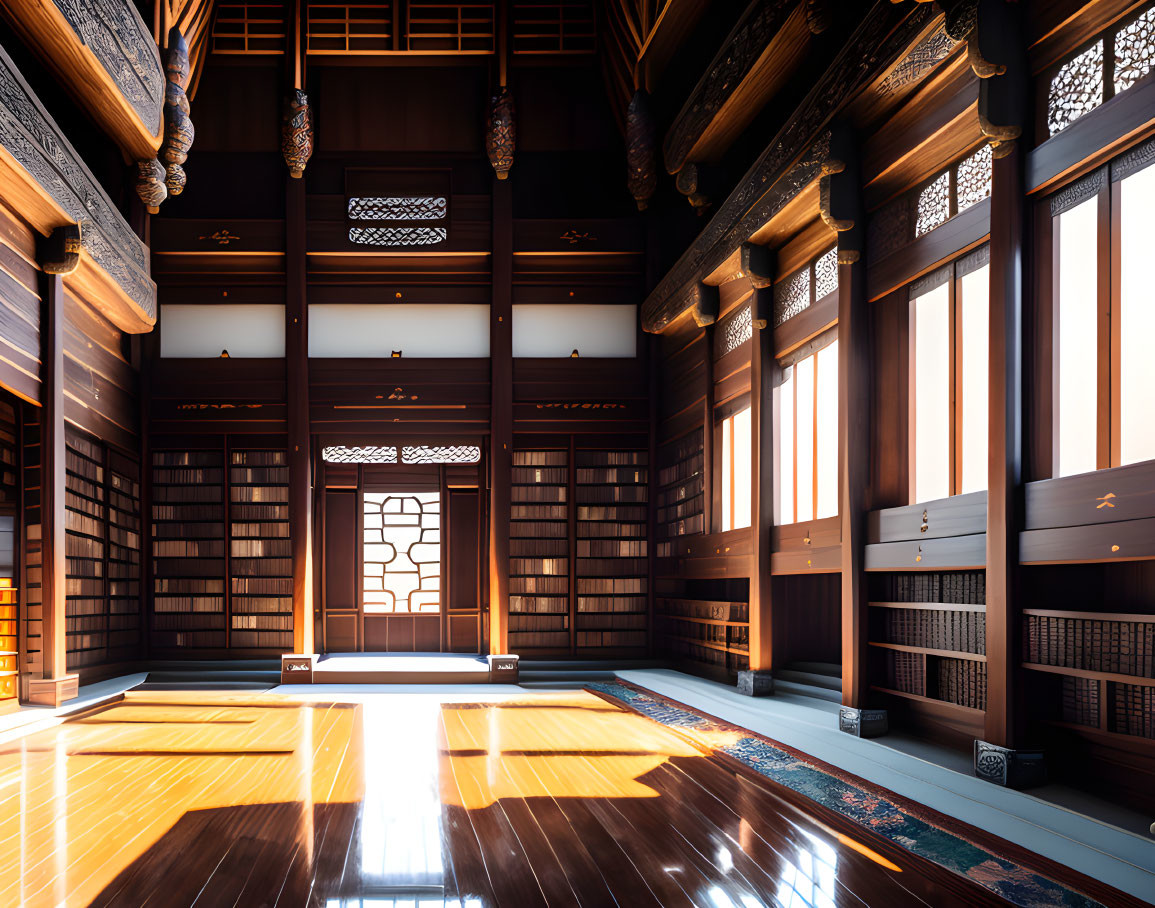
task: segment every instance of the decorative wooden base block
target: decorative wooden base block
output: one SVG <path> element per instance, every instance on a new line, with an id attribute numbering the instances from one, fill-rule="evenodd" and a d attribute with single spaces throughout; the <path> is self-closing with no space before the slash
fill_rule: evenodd
<path id="1" fill-rule="evenodd" d="M 489 679 L 491 683 L 507 683 L 516 684 L 519 679 L 519 655 L 487 655 L 490 673 Z"/>
<path id="2" fill-rule="evenodd" d="M 996 784 L 1011 788 L 1019 789 L 1031 787 L 1042 784 L 1047 780 L 1047 774 L 1044 753 L 1038 750 L 1016 750 L 992 744 L 976 739 L 974 743 L 974 772 L 977 777 Z"/>
<path id="3" fill-rule="evenodd" d="M 63 703 L 78 696 L 79 676 L 74 674 L 53 678 L 33 679 L 29 680 L 29 693 L 28 702 L 32 704 L 58 707 Z"/>
<path id="4" fill-rule="evenodd" d="M 859 737 L 869 738 L 884 735 L 889 731 L 888 712 L 884 709 L 861 709 L 841 705 L 839 715 L 839 727 L 840 731 Z"/>
<path id="5" fill-rule="evenodd" d="M 318 658 L 315 654 L 282 654 L 281 671 L 281 684 L 312 684 L 315 665 Z"/>
<path id="6" fill-rule="evenodd" d="M 774 680 L 770 672 L 757 670 L 746 670 L 738 672 L 737 692 L 744 695 L 753 697 L 770 696 L 774 691 Z"/>

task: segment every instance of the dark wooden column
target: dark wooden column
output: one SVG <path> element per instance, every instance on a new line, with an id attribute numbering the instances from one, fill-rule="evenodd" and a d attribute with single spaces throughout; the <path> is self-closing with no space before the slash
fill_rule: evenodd
<path id="1" fill-rule="evenodd" d="M 774 521 L 773 392 L 773 332 L 768 322 L 758 317 L 757 296 L 773 292 L 767 288 L 756 292 L 750 302 L 752 308 L 751 377 L 750 409 L 751 413 L 751 542 L 752 546 L 749 581 L 749 664 L 752 671 L 769 673 L 772 668 L 771 538 Z"/>
<path id="2" fill-rule="evenodd" d="M 293 562 L 293 632 L 294 654 L 310 655 L 315 651 L 314 630 L 312 562 L 313 554 L 312 477 L 309 414 L 308 359 L 308 318 L 306 252 L 306 188 L 304 179 L 286 178 L 286 324 L 285 347 L 287 385 L 286 391 L 289 474 L 289 514 L 291 547 Z"/>
<path id="3" fill-rule="evenodd" d="M 1021 360 L 1024 230 L 1024 205 L 1021 151 L 1017 142 L 1011 154 L 993 161 L 990 258 L 989 337 L 989 454 L 988 471 L 986 611 L 987 696 L 985 742 L 1013 749 L 1018 743 L 1015 703 L 1016 639 L 1016 585 L 1018 562 L 1018 501 L 1022 472 L 1022 383 Z"/>
<path id="4" fill-rule="evenodd" d="M 41 522 L 42 628 L 41 635 L 42 677 L 29 682 L 29 701 L 35 704 L 56 706 L 78 694 L 78 676 L 67 674 L 66 657 L 66 532 L 65 528 L 66 460 L 64 408 L 64 297 L 63 278 L 60 273 L 46 273 L 43 278 L 43 298 L 41 332 L 42 354 L 41 422 Z"/>
<path id="5" fill-rule="evenodd" d="M 491 374 L 491 402 L 490 487 L 488 542 L 488 577 L 490 619 L 489 650 L 491 654 L 508 654 L 510 496 L 511 490 L 513 416 L 512 337 L 512 196 L 510 180 L 498 180 L 493 180 L 492 259 L 492 289 L 490 339 Z"/>
<path id="6" fill-rule="evenodd" d="M 842 704 L 858 711 L 865 706 L 867 690 L 866 656 L 868 595 L 864 564 L 870 452 L 870 339 L 865 285 L 866 263 L 860 259 L 854 263 L 839 265 L 838 339 L 839 343 L 839 510 L 841 530 Z"/>
<path id="7" fill-rule="evenodd" d="M 717 522 L 715 516 L 714 418 L 715 393 L 713 359 L 714 335 L 714 325 L 704 326 L 703 335 L 703 371 L 704 381 L 703 404 L 703 459 L 702 463 L 703 483 L 703 533 L 708 536 L 715 531 Z"/>

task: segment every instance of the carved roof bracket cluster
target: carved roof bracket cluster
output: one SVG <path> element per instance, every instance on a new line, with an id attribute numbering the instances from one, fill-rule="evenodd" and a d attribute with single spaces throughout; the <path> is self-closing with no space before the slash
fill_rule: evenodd
<path id="1" fill-rule="evenodd" d="M 823 166 L 831 163 L 831 124 L 839 110 L 911 45 L 938 13 L 927 4 L 900 8 L 888 0 L 878 0 L 823 75 L 726 200 L 720 206 L 692 244 L 648 296 L 642 307 L 642 326 L 646 332 L 659 333 L 687 310 L 689 302 L 686 288 L 704 280 L 809 185 L 822 176 Z"/>
<path id="2" fill-rule="evenodd" d="M 81 249 L 78 267 L 69 279 L 84 291 L 85 299 L 100 310 L 114 325 L 131 334 L 149 331 L 156 319 L 156 284 L 150 279 L 147 249 L 130 227 L 51 117 L 47 113 L 5 51 L 0 46 L 0 197 L 42 235 L 48 236 L 61 226 L 80 225 Z"/>
<path id="3" fill-rule="evenodd" d="M 821 219 L 838 235 L 838 264 L 853 264 L 861 258 L 864 243 L 865 223 L 862 200 L 858 145 L 852 130 L 840 124 L 832 128 L 828 156 L 822 167 L 819 196 L 819 212 Z"/>

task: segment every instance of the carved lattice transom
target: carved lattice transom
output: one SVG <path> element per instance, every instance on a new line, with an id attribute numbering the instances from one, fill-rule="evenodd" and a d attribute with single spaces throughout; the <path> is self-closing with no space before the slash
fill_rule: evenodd
<path id="1" fill-rule="evenodd" d="M 1099 40 L 1092 46 L 1063 65 L 1052 79 L 1048 93 L 1047 121 L 1049 134 L 1053 136 L 1082 116 L 1103 103 L 1103 70 L 1104 50 L 1103 41 Z"/>

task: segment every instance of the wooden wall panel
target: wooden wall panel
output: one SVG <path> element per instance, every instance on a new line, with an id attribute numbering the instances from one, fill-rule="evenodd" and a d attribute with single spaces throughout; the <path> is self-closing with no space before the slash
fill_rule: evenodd
<path id="1" fill-rule="evenodd" d="M 908 316 L 905 290 L 900 290 L 872 304 L 873 364 L 871 439 L 871 505 L 874 509 L 904 505 L 908 500 L 908 440 L 907 390 L 909 378 L 909 362 L 907 332 Z"/>
<path id="2" fill-rule="evenodd" d="M 283 359 L 157 359 L 152 363 L 151 392 L 148 403 L 150 432 L 156 434 L 285 433 L 285 365 Z"/>
<path id="3" fill-rule="evenodd" d="M 569 432 L 607 434 L 623 433 L 644 434 L 648 432 L 648 385 L 644 359 L 530 359 L 514 359 L 513 369 L 514 431 L 518 433 L 564 434 Z"/>
<path id="4" fill-rule="evenodd" d="M 35 261 L 35 234 L 5 206 L 0 205 L 0 383 L 25 399 L 38 403 L 40 399 L 40 339 L 41 299 L 39 291 L 39 273 Z"/>

